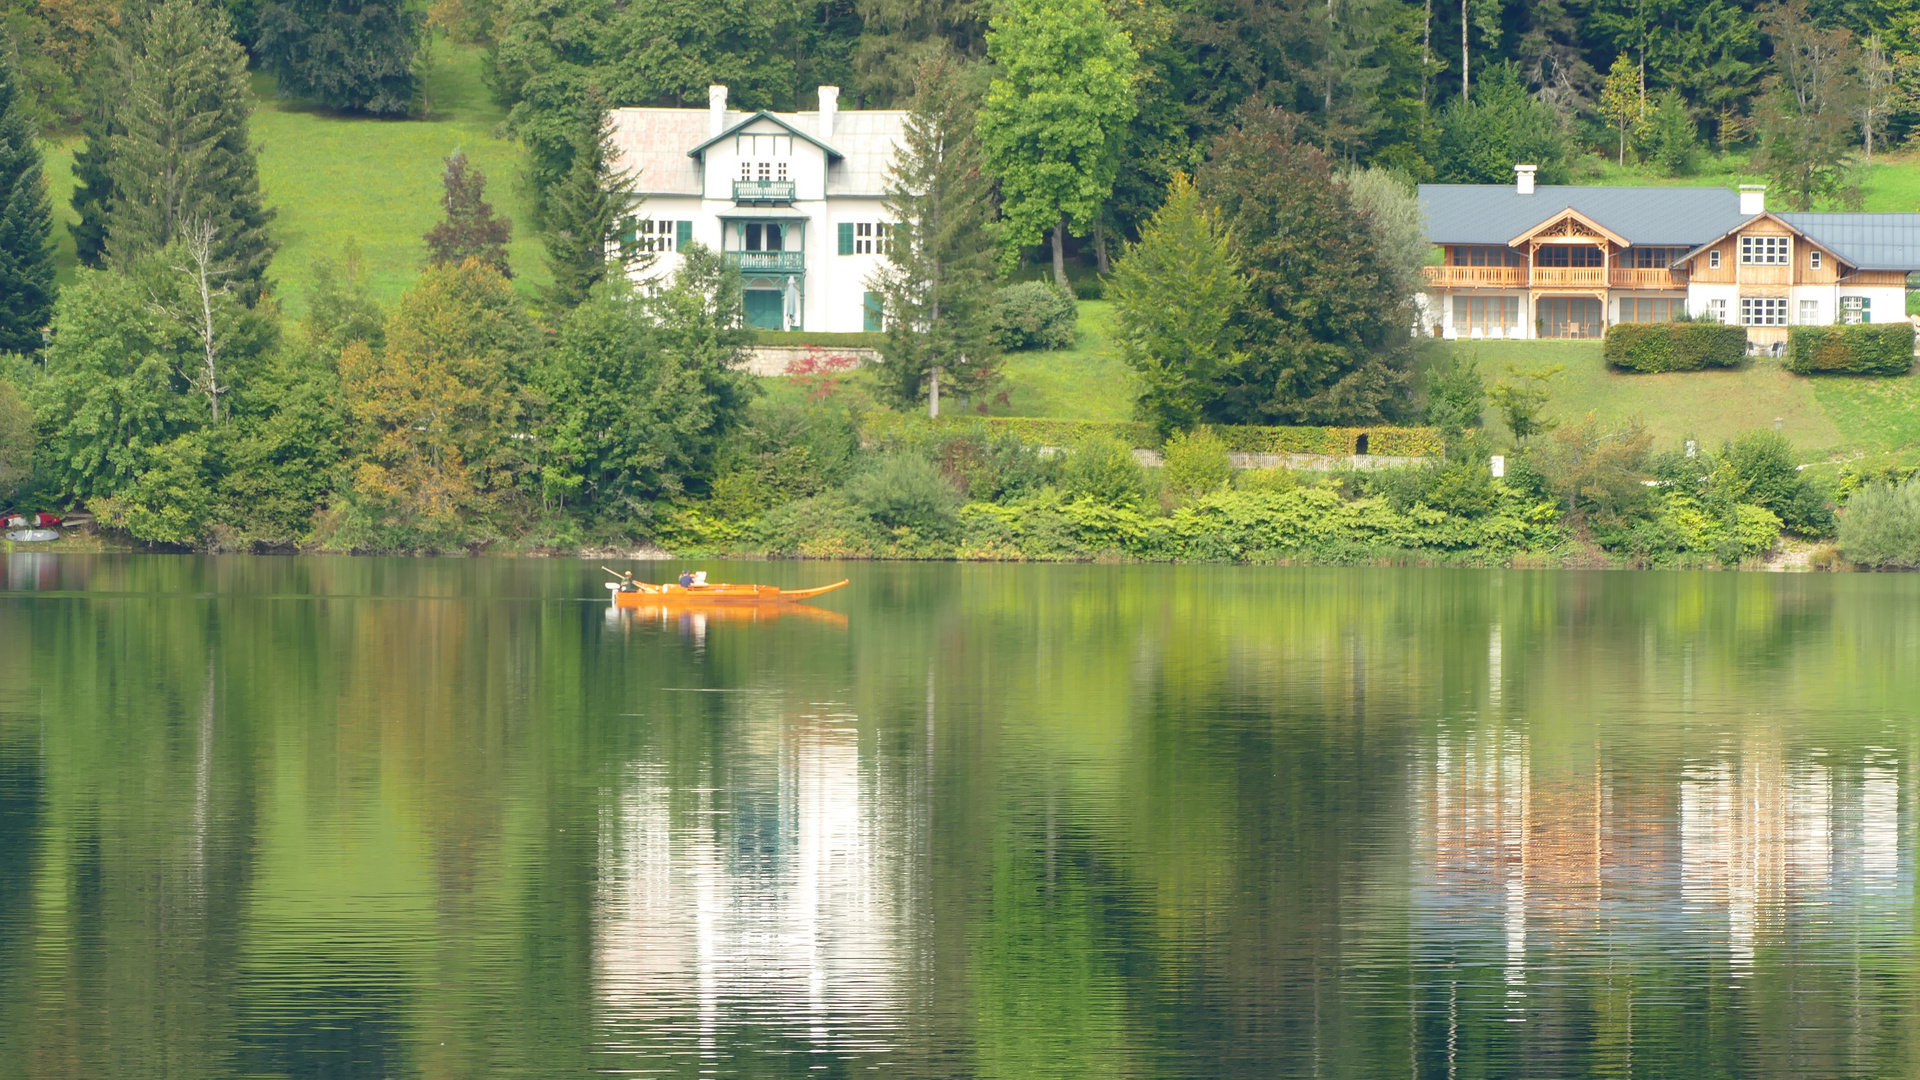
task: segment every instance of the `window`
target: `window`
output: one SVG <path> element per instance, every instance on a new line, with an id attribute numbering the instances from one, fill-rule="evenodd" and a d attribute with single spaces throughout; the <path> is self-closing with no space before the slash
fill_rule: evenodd
<path id="1" fill-rule="evenodd" d="M 793 151 L 793 136 L 786 134 L 744 134 L 736 137 L 736 151 L 741 158 L 791 158 Z"/>
<path id="2" fill-rule="evenodd" d="M 1813 270 L 1820 270 L 1822 267 L 1822 252 L 1815 250 L 1809 251 L 1809 268 Z"/>
<path id="3" fill-rule="evenodd" d="M 753 252 L 762 251 L 775 252 L 783 250 L 783 236 L 785 226 L 775 223 L 756 223 L 747 223 L 742 226 L 743 240 L 742 250 Z"/>
<path id="4" fill-rule="evenodd" d="M 1450 264 L 1455 266 L 1494 267 L 1517 267 L 1523 264 L 1519 251 L 1502 246 L 1460 245 L 1449 248 L 1451 259 Z"/>
<path id="5" fill-rule="evenodd" d="M 887 254 L 891 253 L 893 225 L 885 222 L 843 222 L 838 225 L 839 255 L 867 254 Z"/>
<path id="6" fill-rule="evenodd" d="M 622 256 L 631 256 L 638 253 L 675 252 L 685 241 L 683 237 L 690 239 L 691 222 L 682 222 L 670 220 L 630 219 L 624 223 L 620 240 Z"/>
<path id="7" fill-rule="evenodd" d="M 1725 299 L 1709 299 L 1702 313 L 1709 319 L 1723 324 L 1727 322 L 1727 303 Z"/>
<path id="8" fill-rule="evenodd" d="M 1741 297 L 1741 324 L 1748 326 L 1787 326 L 1787 300 L 1783 298 L 1759 297 Z"/>
<path id="9" fill-rule="evenodd" d="M 1597 268 L 1603 266 L 1603 255 L 1599 248 L 1588 245 L 1546 245 L 1537 250 L 1537 265 L 1544 267 Z"/>
<path id="10" fill-rule="evenodd" d="M 1494 335 L 1520 337 L 1519 297 L 1475 297 L 1457 296 L 1453 298 L 1454 314 L 1454 328 L 1457 335 L 1464 337 L 1489 337 Z"/>
<path id="11" fill-rule="evenodd" d="M 863 292 L 863 331 L 871 333 L 884 331 L 884 300 L 880 293 L 871 291 Z"/>
<path id="12" fill-rule="evenodd" d="M 1840 301 L 1840 322 L 1847 325 L 1870 323 L 1870 298 L 1863 296 L 1841 296 Z"/>
<path id="13" fill-rule="evenodd" d="M 1627 253 L 1631 261 L 1629 265 L 1636 269 L 1665 269 L 1685 254 L 1686 249 L 1674 247 L 1633 247 Z"/>
<path id="14" fill-rule="evenodd" d="M 1719 269 L 1721 265 L 1721 252 L 1717 249 L 1709 252 L 1709 269 Z M 1724 309 L 1724 304 L 1722 301 L 1722 306 Z"/>
<path id="15" fill-rule="evenodd" d="M 1798 314 L 1798 324 L 1805 326 L 1820 325 L 1819 310 L 1819 304 L 1817 300 L 1800 300 Z"/>
<path id="16" fill-rule="evenodd" d="M 1645 323 L 1670 322 L 1685 311 L 1685 300 L 1681 298 L 1622 297 L 1619 302 L 1619 323 Z"/>
<path id="17" fill-rule="evenodd" d="M 1787 265 L 1789 261 L 1789 238 L 1776 236 L 1743 236 L 1740 240 L 1740 260 L 1743 265 Z"/>

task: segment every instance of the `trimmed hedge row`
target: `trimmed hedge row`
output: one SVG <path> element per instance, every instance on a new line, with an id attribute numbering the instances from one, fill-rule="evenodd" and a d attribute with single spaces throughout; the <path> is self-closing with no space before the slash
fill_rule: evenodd
<path id="1" fill-rule="evenodd" d="M 1912 324 L 1903 320 L 1898 323 L 1792 327 L 1789 332 L 1789 345 L 1785 368 L 1800 375 L 1829 374 L 1905 375 L 1913 368 L 1915 332 Z"/>
<path id="2" fill-rule="evenodd" d="M 816 346 L 826 348 L 866 348 L 879 349 L 885 342 L 885 334 L 876 332 L 852 332 L 838 333 L 795 331 L 774 331 L 763 330 L 755 332 L 753 344 L 760 346 Z"/>
<path id="3" fill-rule="evenodd" d="M 1710 367 L 1729 367 L 1737 365 L 1745 355 L 1747 338 L 1744 327 L 1705 321 L 1701 322 L 1636 323 L 1615 324 L 1606 330 L 1603 345 L 1603 358 L 1610 367 L 1646 373 L 1701 370 Z"/>
<path id="4" fill-rule="evenodd" d="M 1425 427 L 1283 427 L 1223 424 L 1211 428 L 1231 452 L 1266 454 L 1308 454 L 1342 456 L 1358 453 L 1361 438 L 1365 436 L 1367 454 L 1412 457 L 1437 456 L 1443 452 L 1445 442 L 1437 429 Z M 1093 434 L 1109 434 L 1139 448 L 1159 445 L 1153 430 L 1147 423 L 1011 417 L 945 416 L 939 418 L 875 411 L 862 419 L 862 432 L 868 439 L 882 439 L 918 428 L 960 429 L 974 425 L 987 432 L 1012 434 L 1028 445 L 1068 447 Z"/>

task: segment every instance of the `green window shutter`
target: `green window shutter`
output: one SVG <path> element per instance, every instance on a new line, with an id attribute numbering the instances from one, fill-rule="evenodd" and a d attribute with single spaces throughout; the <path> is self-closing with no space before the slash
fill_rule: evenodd
<path id="1" fill-rule="evenodd" d="M 689 219 L 676 222 L 676 251 L 682 250 L 692 242 L 692 223 Z"/>
<path id="2" fill-rule="evenodd" d="M 883 303 L 881 295 L 876 292 L 868 291 L 863 294 L 864 317 L 863 328 L 865 332 L 879 332 L 883 330 Z"/>
<path id="3" fill-rule="evenodd" d="M 844 256 L 854 254 L 854 225 L 850 223 L 840 223 L 838 227 L 838 254 Z"/>

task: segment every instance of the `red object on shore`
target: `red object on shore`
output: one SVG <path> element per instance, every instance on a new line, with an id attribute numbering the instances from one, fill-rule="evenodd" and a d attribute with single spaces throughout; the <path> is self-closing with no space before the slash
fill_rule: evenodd
<path id="1" fill-rule="evenodd" d="M 60 515 L 44 513 L 34 514 L 33 524 L 37 527 L 47 528 L 60 526 L 62 519 Z"/>

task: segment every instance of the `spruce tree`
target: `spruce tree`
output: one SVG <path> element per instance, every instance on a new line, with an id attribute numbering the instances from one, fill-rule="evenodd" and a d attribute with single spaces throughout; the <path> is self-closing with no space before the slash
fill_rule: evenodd
<path id="1" fill-rule="evenodd" d="M 0 352 L 35 352 L 43 345 L 42 330 L 50 320 L 53 304 L 52 210 L 44 174 L 42 158 L 15 65 L 11 40 L 0 33 Z"/>
<path id="2" fill-rule="evenodd" d="M 69 203 L 80 219 L 68 228 L 74 242 L 79 263 L 98 270 L 106 266 L 109 219 L 113 192 L 111 159 L 113 136 L 121 132 L 116 113 L 126 91 L 125 68 L 126 50 L 118 41 L 110 41 L 104 51 L 106 61 L 96 66 L 89 80 L 81 126 L 84 144 L 75 151 L 72 169 L 76 185 Z"/>
<path id="3" fill-rule="evenodd" d="M 547 294 L 548 305 L 560 310 L 571 309 L 585 300 L 594 286 L 605 279 L 610 263 L 618 262 L 621 271 L 630 271 L 647 259 L 636 253 L 612 254 L 617 248 L 619 222 L 630 206 L 631 174 L 614 166 L 617 151 L 612 141 L 610 118 L 597 95 L 588 104 L 589 121 L 582 130 L 569 171 L 548 196 L 544 242 L 553 283 Z"/>
<path id="4" fill-rule="evenodd" d="M 400 115 L 409 112 L 416 87 L 413 64 L 425 25 L 424 6 L 397 0 L 292 0 L 268 5 L 261 11 L 255 52 L 276 76 L 281 96 L 311 99 L 328 107 L 384 115 Z"/>
<path id="5" fill-rule="evenodd" d="M 462 150 L 446 159 L 443 200 L 445 218 L 425 235 L 429 265 L 460 264 L 469 258 L 477 258 L 507 277 L 511 277 L 506 246 L 511 237 L 512 223 L 508 218 L 494 216 L 492 205 L 484 199 L 486 178 L 482 171 L 471 164 Z"/>
<path id="6" fill-rule="evenodd" d="M 195 0 L 167 0 L 153 9 L 141 33 L 143 41 L 129 68 L 127 94 L 117 113 L 121 131 L 112 137 L 109 170 L 113 189 L 108 232 L 108 252 L 113 262 L 123 265 L 180 239 L 187 224 L 205 219 L 216 227 L 215 262 L 230 271 L 242 297 L 249 305 L 262 293 L 273 246 L 265 228 L 274 212 L 263 205 L 247 124 L 251 110 L 244 50 L 232 39 L 226 15 Z"/>

